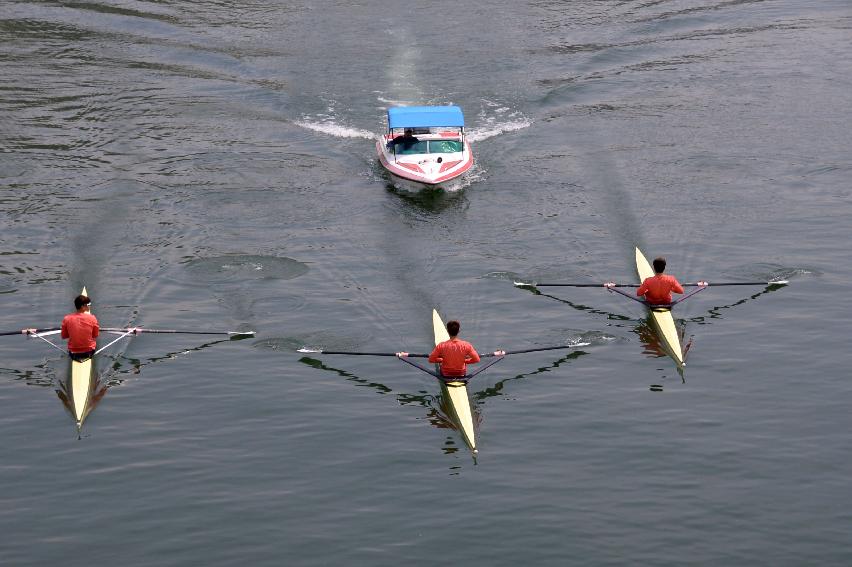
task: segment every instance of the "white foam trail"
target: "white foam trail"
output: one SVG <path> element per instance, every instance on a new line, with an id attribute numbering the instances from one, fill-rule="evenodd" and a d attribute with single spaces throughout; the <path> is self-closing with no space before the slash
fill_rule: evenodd
<path id="1" fill-rule="evenodd" d="M 388 98 L 381 95 L 377 93 L 377 101 L 382 104 L 382 109 L 385 110 L 388 107 L 405 106 L 415 106 L 419 105 L 419 102 L 415 101 L 395 99 Z"/>
<path id="2" fill-rule="evenodd" d="M 307 120 L 295 121 L 295 124 L 301 127 L 318 132 L 340 138 L 362 138 L 372 140 L 378 137 L 377 133 L 366 130 L 344 126 L 331 122 L 311 122 Z"/>
<path id="3" fill-rule="evenodd" d="M 467 134 L 471 142 L 478 142 L 505 133 L 520 130 L 531 126 L 532 122 L 526 119 L 519 119 L 514 121 L 510 121 L 505 123 L 498 123 L 481 126 L 471 131 Z"/>
<path id="4" fill-rule="evenodd" d="M 477 142 L 506 133 L 524 129 L 532 125 L 532 121 L 527 118 L 523 113 L 502 103 L 486 99 L 482 99 L 483 106 L 478 115 L 478 125 L 470 130 L 470 138 L 471 142 Z"/>

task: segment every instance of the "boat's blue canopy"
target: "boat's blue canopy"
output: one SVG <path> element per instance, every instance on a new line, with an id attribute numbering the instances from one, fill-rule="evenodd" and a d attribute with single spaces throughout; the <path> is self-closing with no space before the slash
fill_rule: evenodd
<path id="1" fill-rule="evenodd" d="M 390 128 L 443 127 L 464 127 L 464 119 L 462 111 L 458 106 L 413 106 L 409 107 L 393 107 L 388 109 L 388 123 Z"/>

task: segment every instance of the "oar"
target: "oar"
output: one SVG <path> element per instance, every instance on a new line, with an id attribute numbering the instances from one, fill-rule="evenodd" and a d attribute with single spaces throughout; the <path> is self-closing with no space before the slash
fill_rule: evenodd
<path id="1" fill-rule="evenodd" d="M 31 328 L 29 329 L 24 329 L 13 331 L 0 332 L 0 336 L 25 335 L 29 335 L 62 330 L 59 328 L 53 328 L 35 329 Z"/>
<path id="2" fill-rule="evenodd" d="M 310 349 L 306 347 L 302 347 L 296 351 L 302 353 L 314 353 L 323 354 L 340 355 L 363 356 L 377 356 L 394 357 L 398 356 L 398 353 L 392 352 L 364 352 L 342 351 L 334 351 L 319 349 Z M 428 358 L 429 354 L 424 354 L 408 353 L 406 356 L 410 358 L 414 357 L 421 358 Z"/>
<path id="3" fill-rule="evenodd" d="M 629 287 L 637 288 L 642 284 L 631 284 L 608 282 L 600 284 L 594 284 L 586 283 L 582 284 L 576 283 L 536 283 L 514 282 L 515 287 L 585 287 L 589 288 L 600 287 L 608 288 Z M 780 285 L 785 285 L 790 282 L 787 280 L 775 280 L 773 281 L 745 282 L 708 282 L 700 281 L 692 283 L 683 283 L 682 286 L 689 287 L 727 286 Z"/>
<path id="4" fill-rule="evenodd" d="M 57 329 L 53 330 L 46 330 L 39 332 L 28 333 L 27 336 L 33 337 L 37 337 L 41 338 L 41 337 L 59 334 L 61 333 L 61 329 Z"/>
<path id="5" fill-rule="evenodd" d="M 100 354 L 100 353 L 119 341 L 124 338 L 132 334 L 135 334 L 136 328 L 131 328 L 120 334 L 120 336 L 99 349 L 97 349 L 94 355 Z M 116 333 L 114 330 L 110 332 Z"/>
<path id="6" fill-rule="evenodd" d="M 164 330 L 160 329 L 134 328 L 129 327 L 127 328 L 103 328 L 102 331 L 139 334 L 145 333 L 166 334 L 185 334 L 208 335 L 226 335 L 234 337 L 241 336 L 252 336 L 256 334 L 255 331 L 203 331 L 181 330 Z"/>
<path id="7" fill-rule="evenodd" d="M 517 287 L 581 287 L 585 288 L 606 287 L 639 287 L 640 284 L 620 284 L 611 282 L 595 284 L 589 283 L 539 283 L 533 282 L 527 283 L 517 281 L 513 283 Z"/>
<path id="8" fill-rule="evenodd" d="M 563 349 L 567 349 L 590 345 L 592 343 L 585 342 L 571 345 L 565 345 L 545 347 L 526 349 L 519 350 L 505 351 L 501 354 L 493 353 L 482 354 L 481 357 L 507 356 L 507 355 L 554 350 Z"/>
<path id="9" fill-rule="evenodd" d="M 751 286 L 760 285 L 764 286 L 777 285 L 786 285 L 790 282 L 787 280 L 776 280 L 772 281 L 741 282 L 707 282 L 701 281 L 693 283 L 683 283 L 682 286 L 692 287 L 699 286 L 705 287 L 714 286 Z"/>
<path id="10" fill-rule="evenodd" d="M 302 347 L 296 352 L 305 353 L 311 353 L 341 355 L 364 356 L 378 356 L 395 357 L 400 355 L 398 353 L 384 352 L 365 352 L 343 351 L 333 351 L 318 349 L 310 349 L 306 347 Z M 542 351 L 573 348 L 591 345 L 587 342 L 570 345 L 565 345 L 527 349 L 508 351 L 500 351 L 479 355 L 483 357 L 505 356 L 512 354 L 517 354 Z M 407 353 L 406 358 L 428 358 L 428 354 Z M 503 354 L 496 354 L 500 352 Z"/>

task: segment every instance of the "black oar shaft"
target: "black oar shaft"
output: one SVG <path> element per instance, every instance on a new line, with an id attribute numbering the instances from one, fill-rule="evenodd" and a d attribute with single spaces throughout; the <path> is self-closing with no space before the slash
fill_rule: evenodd
<path id="1" fill-rule="evenodd" d="M 528 349 L 505 351 L 503 355 L 497 355 L 493 353 L 489 353 L 481 355 L 481 357 L 489 357 L 509 355 L 553 350 L 566 349 L 576 348 L 577 345 L 561 345 L 559 346 L 555 346 L 534 348 Z"/>
<path id="2" fill-rule="evenodd" d="M 222 335 L 245 334 L 253 334 L 248 332 L 244 333 L 238 332 L 223 332 L 201 331 L 166 330 L 157 330 L 139 329 L 140 333 L 169 334 L 184 334 L 207 335 Z"/>
<path id="3" fill-rule="evenodd" d="M 616 284 L 612 285 L 598 284 L 584 284 L 562 283 L 534 283 L 529 285 L 535 287 L 586 287 L 590 288 L 631 287 L 639 287 L 640 284 Z"/>
<path id="4" fill-rule="evenodd" d="M 696 286 L 751 286 L 760 285 L 764 286 L 775 285 L 784 285 L 788 283 L 785 279 L 782 281 L 773 281 L 751 282 L 717 282 L 685 283 L 681 285 L 686 286 L 693 287 Z"/>
<path id="5" fill-rule="evenodd" d="M 630 284 L 618 283 L 613 285 L 599 284 L 554 283 L 531 283 L 522 285 L 532 287 L 576 287 L 591 288 L 600 287 L 611 288 L 628 287 L 637 288 L 642 284 Z M 727 286 L 784 285 L 789 282 L 785 280 L 777 281 L 743 282 L 693 282 L 680 284 L 683 286 L 695 287 L 696 286 Z"/>
<path id="6" fill-rule="evenodd" d="M 571 345 L 562 345 L 560 346 L 544 347 L 527 349 L 508 351 L 507 350 L 505 355 L 516 354 L 545 351 L 576 348 L 575 346 Z"/>

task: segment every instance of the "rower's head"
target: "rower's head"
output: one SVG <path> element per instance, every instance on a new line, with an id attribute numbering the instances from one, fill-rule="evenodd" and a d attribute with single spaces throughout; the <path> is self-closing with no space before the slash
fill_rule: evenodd
<path id="1" fill-rule="evenodd" d="M 413 137 L 414 131 L 412 128 L 405 128 L 404 131 L 404 135 L 406 138 Z"/>
<path id="2" fill-rule="evenodd" d="M 446 327 L 448 333 L 451 338 L 457 336 L 460 330 L 460 323 L 456 320 L 452 320 L 447 323 Z"/>
<path id="3" fill-rule="evenodd" d="M 655 273 L 660 274 L 664 272 L 666 267 L 666 259 L 663 257 L 658 257 L 653 260 L 653 266 Z"/>
<path id="4" fill-rule="evenodd" d="M 74 303 L 75 307 L 78 312 L 89 308 L 91 301 L 89 297 L 81 294 L 75 298 Z"/>

